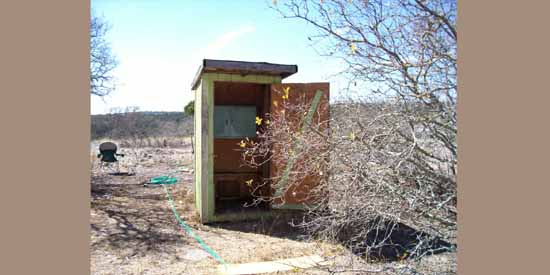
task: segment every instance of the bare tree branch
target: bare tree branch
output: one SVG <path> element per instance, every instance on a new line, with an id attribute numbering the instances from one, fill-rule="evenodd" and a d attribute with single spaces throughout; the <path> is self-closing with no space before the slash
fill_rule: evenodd
<path id="1" fill-rule="evenodd" d="M 456 139 L 457 57 L 456 2 L 452 0 L 290 0 L 273 7 L 286 18 L 301 20 L 315 27 L 320 32 L 313 37 L 315 45 L 326 47 L 324 54 L 347 62 L 346 74 L 350 79 L 367 83 L 360 97 L 351 97 L 340 103 L 331 105 L 330 131 L 325 127 L 326 121 L 314 121 L 307 132 L 296 132 L 290 114 L 301 114 L 307 110 L 307 105 L 285 105 L 285 115 L 270 114 L 264 117 L 272 122 L 260 134 L 261 143 L 247 144 L 243 151 L 243 160 L 249 165 L 260 165 L 259 159 L 284 162 L 292 156 L 300 159 L 292 169 L 287 190 L 291 190 L 309 176 L 326 172 L 329 177 L 320 177 L 320 183 L 307 194 L 318 203 L 309 207 L 306 219 L 294 225 L 305 228 L 309 237 L 342 242 L 353 251 L 363 251 L 367 255 L 387 255 L 387 250 L 398 251 L 395 257 L 411 259 L 408 264 L 385 271 L 396 274 L 415 274 L 420 272 L 414 261 L 429 254 L 456 250 L 457 220 L 457 144 Z M 408 244 L 396 242 L 394 235 L 414 230 L 414 241 Z M 456 272 L 452 264 L 440 267 L 448 274 Z M 280 175 L 276 175 L 269 180 L 276 189 Z M 262 197 L 258 200 L 271 200 L 276 198 Z M 299 144 L 299 151 L 290 144 Z M 351 267 L 337 270 L 357 270 Z"/>
<path id="2" fill-rule="evenodd" d="M 103 97 L 111 93 L 115 88 L 115 79 L 112 73 L 118 64 L 116 57 L 112 54 L 110 45 L 107 40 L 106 36 L 110 28 L 106 21 L 102 18 L 94 15 L 92 15 L 90 23 L 90 90 L 92 95 Z"/>

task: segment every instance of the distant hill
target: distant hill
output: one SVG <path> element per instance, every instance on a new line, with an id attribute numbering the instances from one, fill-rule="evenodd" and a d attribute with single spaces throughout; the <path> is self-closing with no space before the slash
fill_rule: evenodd
<path id="1" fill-rule="evenodd" d="M 110 114 L 91 115 L 91 136 L 92 140 L 104 138 L 113 138 L 117 139 L 132 138 L 165 137 L 181 137 L 193 135 L 193 116 L 182 112 L 135 111 L 121 111 Z M 330 104 L 331 112 L 331 117 L 337 122 L 345 123 L 349 111 L 352 107 L 357 114 L 357 109 L 361 109 L 365 116 L 375 117 L 382 105 L 374 103 L 352 104 L 344 102 Z"/>
<path id="2" fill-rule="evenodd" d="M 147 111 L 135 111 L 131 112 L 124 112 L 109 114 L 91 115 L 91 139 L 110 138 L 139 138 L 167 136 L 165 137 L 188 136 L 193 134 L 193 116 L 188 115 L 183 112 L 169 112 Z"/>

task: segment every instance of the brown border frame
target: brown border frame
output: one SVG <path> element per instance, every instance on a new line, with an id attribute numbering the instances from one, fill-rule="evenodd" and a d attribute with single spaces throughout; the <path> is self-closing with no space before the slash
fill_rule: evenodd
<path id="1" fill-rule="evenodd" d="M 547 269 L 548 221 L 548 153 L 550 107 L 547 79 L 550 43 L 547 33 L 549 4 L 545 1 L 459 1 L 459 168 L 459 274 L 544 274 Z M 88 43 L 89 1 L 36 1 L 31 4 L 21 1 L 3 1 L 0 8 L 0 25 L 2 37 L 0 45 L 0 107 L 2 159 L 1 173 L 2 185 L 0 204 L 2 227 L 0 238 L 2 253 L 1 274 L 89 274 L 89 114 Z"/>

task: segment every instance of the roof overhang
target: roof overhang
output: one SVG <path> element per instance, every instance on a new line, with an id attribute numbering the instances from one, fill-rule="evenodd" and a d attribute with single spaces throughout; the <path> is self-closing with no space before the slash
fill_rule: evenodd
<path id="1" fill-rule="evenodd" d="M 234 61 L 230 60 L 225 60 L 203 59 L 202 63 L 197 72 L 194 78 L 191 86 L 193 91 L 196 88 L 203 73 L 223 73 L 245 75 L 272 75 L 279 76 L 283 79 L 291 75 L 296 73 L 298 69 L 297 65 L 290 65 L 278 64 L 263 62 Z"/>

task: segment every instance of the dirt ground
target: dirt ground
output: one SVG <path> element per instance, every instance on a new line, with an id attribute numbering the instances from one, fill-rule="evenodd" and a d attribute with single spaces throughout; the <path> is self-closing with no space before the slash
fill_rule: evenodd
<path id="1" fill-rule="evenodd" d="M 300 240 L 298 231 L 288 225 L 288 217 L 281 216 L 270 219 L 242 222 L 231 222 L 203 225 L 198 222 L 198 216 L 194 208 L 192 151 L 190 145 L 183 148 L 153 148 L 127 149 L 123 148 L 118 152 L 126 155 L 120 159 L 119 174 L 113 174 L 114 168 L 100 168 L 97 156 L 97 143 L 92 143 L 90 156 L 92 173 L 91 184 L 91 238 L 90 242 L 91 266 L 91 274 L 216 274 L 219 263 L 203 250 L 197 242 L 185 232 L 175 220 L 162 186 L 144 186 L 154 176 L 170 175 L 178 178 L 178 184 L 167 186 L 175 201 L 179 215 L 198 235 L 228 263 L 243 263 L 274 260 L 305 256 L 319 255 L 326 259 L 330 266 L 353 266 L 355 270 L 377 270 L 384 266 L 378 265 L 366 264 L 339 245 L 316 242 L 307 242 Z M 456 263 L 455 255 L 438 255 L 425 260 L 428 265 L 433 261 Z M 279 274 L 328 274 L 320 269 L 296 270 Z M 364 271 L 338 273 L 341 274 L 365 274 Z"/>
<path id="2" fill-rule="evenodd" d="M 240 263 L 273 260 L 312 255 L 330 256 L 342 252 L 339 246 L 299 241 L 297 232 L 287 224 L 283 218 L 235 223 L 221 223 L 210 225 L 200 224 L 194 207 L 192 157 L 191 148 L 148 148 L 119 150 L 126 155 L 119 159 L 121 173 L 113 176 L 114 168 L 100 168 L 97 158 L 94 144 L 92 144 L 91 217 L 91 274 L 215 274 L 219 263 L 201 249 L 200 245 L 179 226 L 171 210 L 162 186 L 143 186 L 152 177 L 170 174 L 178 178 L 179 183 L 168 187 L 176 203 L 179 214 L 183 220 L 191 226 L 196 233 L 228 263 Z M 125 175 L 129 171 L 134 174 Z"/>

